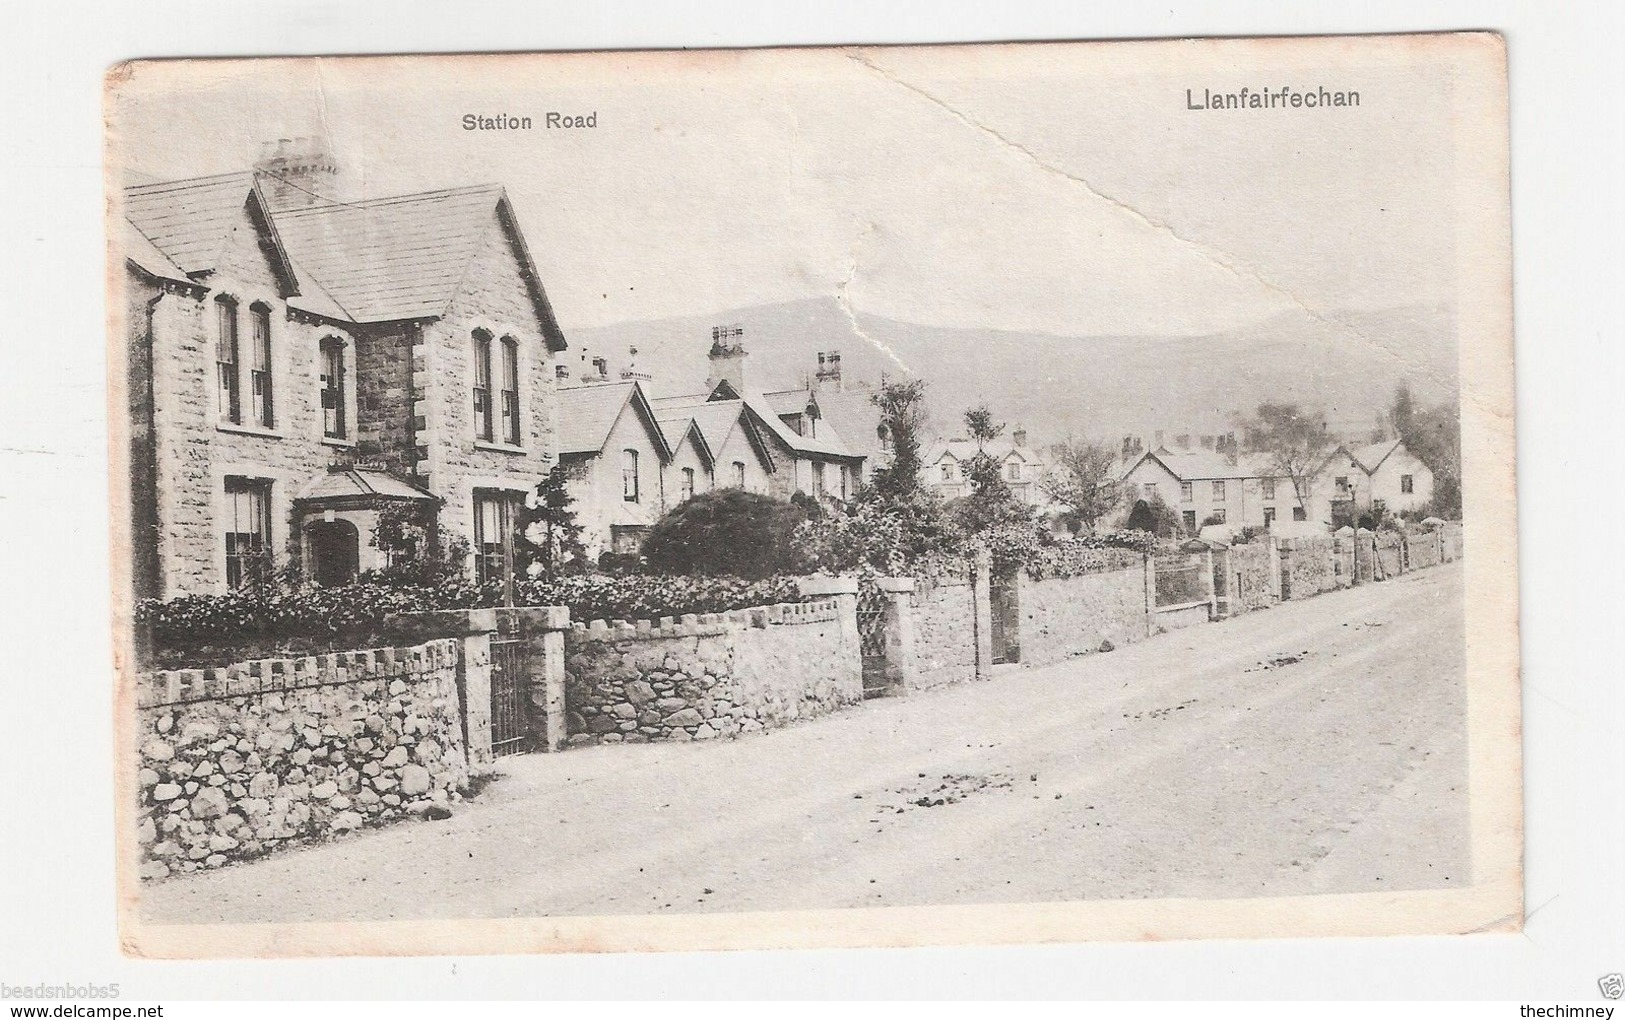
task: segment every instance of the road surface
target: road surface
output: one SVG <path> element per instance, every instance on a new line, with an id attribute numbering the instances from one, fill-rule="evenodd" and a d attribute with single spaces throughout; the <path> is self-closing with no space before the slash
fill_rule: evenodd
<path id="1" fill-rule="evenodd" d="M 142 908 L 150 923 L 290 921 L 653 913 L 1152 897 L 1236 897 L 1448 887 L 1469 882 L 1462 569 L 1455 563 L 1042 668 L 1002 667 L 991 680 L 876 702 L 785 730 L 729 742 L 606 746 L 501 759 L 502 777 L 448 820 L 407 823 L 147 887 Z"/>

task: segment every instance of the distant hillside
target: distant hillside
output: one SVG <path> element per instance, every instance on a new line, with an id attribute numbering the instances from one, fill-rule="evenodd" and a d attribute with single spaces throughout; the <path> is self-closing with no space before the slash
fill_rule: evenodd
<path id="1" fill-rule="evenodd" d="M 860 314 L 861 338 L 834 299 L 814 299 L 699 316 L 567 331 L 571 360 L 604 355 L 615 373 L 627 364 L 629 346 L 638 348 L 637 367 L 653 375 L 655 393 L 696 392 L 704 387 L 711 325 L 737 322 L 745 327 L 748 378 L 765 390 L 799 385 L 816 368 L 816 352 L 839 349 L 847 385 L 913 374 L 926 380 L 934 422 L 943 431 L 956 431 L 959 412 L 984 401 L 1009 423 L 1024 423 L 1037 440 L 1050 441 L 1070 433 L 1106 438 L 1161 429 L 1222 430 L 1236 412 L 1247 413 L 1265 399 L 1323 406 L 1333 427 L 1363 432 L 1389 401 L 1398 382 L 1407 379 L 1421 401 L 1433 402 L 1457 392 L 1455 317 L 1447 308 L 1406 307 L 1367 313 L 1340 313 L 1326 321 L 1286 314 L 1244 330 L 1199 337 L 1083 336 L 928 326 Z"/>

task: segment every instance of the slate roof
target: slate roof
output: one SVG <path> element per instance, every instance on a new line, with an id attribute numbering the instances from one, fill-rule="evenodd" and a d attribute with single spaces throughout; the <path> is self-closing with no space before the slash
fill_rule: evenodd
<path id="1" fill-rule="evenodd" d="M 844 459 L 858 459 L 862 454 L 855 454 L 844 444 L 835 430 L 826 425 L 817 437 L 798 434 L 783 422 L 769 397 L 756 389 L 720 399 L 718 394 L 733 394 L 733 389 L 723 382 L 708 394 L 694 394 L 664 397 L 656 401 L 656 406 L 664 409 L 697 408 L 707 403 L 743 403 L 762 424 L 778 439 L 795 452 Z M 776 391 L 774 395 L 782 400 L 785 393 L 798 393 L 805 397 L 807 390 L 794 391 Z M 796 409 L 782 413 L 799 413 L 805 410 L 804 400 Z"/>
<path id="2" fill-rule="evenodd" d="M 434 495 L 385 472 L 352 468 L 344 470 L 322 472 L 308 481 L 297 498 L 309 502 L 337 501 L 375 498 L 379 499 L 436 500 Z"/>
<path id="3" fill-rule="evenodd" d="M 655 418 L 637 381 L 621 382 L 558 388 L 558 442 L 560 455 L 596 455 L 602 451 L 613 427 L 629 404 L 633 405 L 633 412 L 648 423 L 655 423 Z M 670 456 L 671 444 L 657 422 L 649 431 L 666 458 Z"/>
<path id="4" fill-rule="evenodd" d="M 215 260 L 223 241 L 238 221 L 253 189 L 252 173 L 240 172 L 191 179 L 129 186 L 124 191 L 124 209 L 126 217 L 158 250 L 189 274 L 203 273 L 215 269 Z"/>
<path id="5" fill-rule="evenodd" d="M 1147 457 L 1155 458 L 1177 478 L 1184 481 L 1280 477 L 1280 473 L 1272 469 L 1267 458 L 1254 455 L 1242 455 L 1234 464 L 1225 456 L 1205 449 L 1172 451 L 1158 449 L 1146 453 L 1132 462 L 1129 471 Z"/>
<path id="6" fill-rule="evenodd" d="M 1401 439 L 1396 438 L 1376 443 L 1345 450 L 1369 473 L 1374 473 L 1380 465 L 1401 443 Z"/>
<path id="7" fill-rule="evenodd" d="M 669 447 L 675 453 L 692 430 L 696 435 L 700 450 L 707 464 L 715 463 L 715 450 L 705 431 L 696 420 L 695 415 L 686 409 L 678 409 L 674 411 L 656 411 L 656 419 Z"/>
<path id="8" fill-rule="evenodd" d="M 491 223 L 491 215 L 503 193 L 499 185 L 487 185 L 348 203 L 327 203 L 276 211 L 273 217 L 284 244 L 296 263 L 324 286 L 335 302 L 357 321 L 390 321 L 442 315 L 456 292 Z"/>
<path id="9" fill-rule="evenodd" d="M 833 427 L 849 450 L 864 456 L 878 459 L 886 456 L 877 430 L 881 422 L 881 411 L 871 400 L 871 391 L 863 389 L 818 392 L 817 396 L 819 407 L 825 421 Z"/>
<path id="10" fill-rule="evenodd" d="M 215 268 L 221 246 L 248 206 L 268 235 L 280 271 L 297 292 L 288 299 L 292 307 L 340 321 L 364 323 L 433 318 L 444 314 L 493 227 L 493 212 L 508 234 L 550 349 L 564 350 L 564 341 L 502 186 L 491 184 L 350 202 L 321 199 L 309 206 L 269 206 L 252 171 L 132 186 L 124 189 L 124 214 L 145 242 L 195 281 Z M 151 253 L 138 244 L 148 261 Z"/>
<path id="11" fill-rule="evenodd" d="M 127 260 L 153 277 L 193 285 L 194 283 L 181 268 L 160 250 L 127 219 L 122 225 L 120 247 Z"/>
<path id="12" fill-rule="evenodd" d="M 739 421 L 743 405 L 738 401 L 722 401 L 663 409 L 657 406 L 656 417 L 675 447 L 691 421 L 698 429 L 701 436 L 713 455 L 720 450 Z"/>
<path id="13" fill-rule="evenodd" d="M 974 440 L 957 438 L 948 440 L 937 440 L 928 445 L 921 463 L 934 463 L 942 458 L 945 453 L 951 453 L 956 460 L 967 460 L 975 456 L 980 450 L 1004 462 L 1013 452 L 1022 460 L 1031 463 L 1042 463 L 1038 452 L 1029 447 L 1018 447 L 1009 437 L 1001 436 L 985 443 L 980 448 Z"/>

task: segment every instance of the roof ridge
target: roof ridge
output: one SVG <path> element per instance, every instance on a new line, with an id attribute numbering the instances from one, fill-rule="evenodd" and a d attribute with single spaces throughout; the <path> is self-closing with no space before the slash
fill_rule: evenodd
<path id="1" fill-rule="evenodd" d="M 206 182 L 223 182 L 232 178 L 252 176 L 253 170 L 238 170 L 209 175 L 203 175 L 195 177 L 123 185 L 122 189 L 126 194 L 135 192 L 148 193 L 173 189 L 179 186 L 200 184 Z"/>
<path id="2" fill-rule="evenodd" d="M 503 186 L 497 182 L 375 197 L 351 201 L 335 199 L 306 192 L 319 199 L 315 204 L 276 209 L 273 215 L 281 217 L 296 217 L 344 208 L 369 209 L 444 196 L 477 194 L 483 192 L 500 192 Z"/>

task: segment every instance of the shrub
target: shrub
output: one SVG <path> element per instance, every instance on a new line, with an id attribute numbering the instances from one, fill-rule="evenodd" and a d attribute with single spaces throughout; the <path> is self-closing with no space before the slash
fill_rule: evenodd
<path id="1" fill-rule="evenodd" d="M 732 575 L 752 579 L 795 571 L 799 565 L 793 535 L 805 517 L 803 511 L 787 502 L 733 487 L 697 495 L 668 512 L 650 529 L 641 550 L 651 572 L 678 575 Z"/>
<path id="2" fill-rule="evenodd" d="M 385 623 L 395 614 L 496 606 L 502 603 L 502 587 L 497 582 L 481 586 L 456 579 L 437 586 L 410 587 L 369 584 L 291 591 L 260 589 L 217 595 L 185 596 L 164 602 L 148 599 L 137 606 L 136 622 L 149 628 L 156 649 L 197 660 L 174 665 L 203 665 L 221 663 L 246 656 L 259 657 L 367 647 L 391 642 Z M 752 581 L 737 577 L 665 577 L 645 575 L 568 575 L 557 578 L 520 580 L 515 589 L 521 605 L 561 605 L 570 608 L 573 619 L 651 619 L 799 601 L 799 591 L 793 578 L 775 577 Z"/>
<path id="3" fill-rule="evenodd" d="M 1155 535 L 1138 531 L 1124 531 L 1094 536 L 1084 536 L 1058 542 L 1038 549 L 1025 563 L 1028 575 L 1035 580 L 1066 577 L 1122 569 L 1143 563 L 1143 556 L 1155 546 Z"/>

